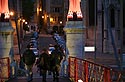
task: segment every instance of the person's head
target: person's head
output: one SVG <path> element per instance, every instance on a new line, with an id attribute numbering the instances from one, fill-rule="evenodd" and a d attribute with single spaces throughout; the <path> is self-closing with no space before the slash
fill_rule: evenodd
<path id="1" fill-rule="evenodd" d="M 45 48 L 43 48 L 42 51 L 46 52 L 48 50 Z"/>
<path id="2" fill-rule="evenodd" d="M 54 46 L 56 50 L 57 49 L 60 47 L 57 45 Z"/>
<path id="3" fill-rule="evenodd" d="M 46 48 L 43 48 L 42 51 L 42 53 L 47 53 L 48 52 Z"/>
<path id="4" fill-rule="evenodd" d="M 28 49 L 30 49 L 30 45 L 28 43 L 27 48 Z"/>

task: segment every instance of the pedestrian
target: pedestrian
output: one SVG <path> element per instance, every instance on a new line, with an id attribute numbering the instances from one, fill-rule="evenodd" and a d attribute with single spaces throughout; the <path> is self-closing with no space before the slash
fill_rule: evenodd
<path id="1" fill-rule="evenodd" d="M 50 67 L 53 73 L 53 81 L 59 82 L 59 73 L 61 65 L 61 60 L 63 59 L 63 55 L 59 49 L 59 46 L 57 45 L 54 46 L 55 48 L 56 49 L 52 51 L 51 55 L 50 59 L 51 58 L 50 64 L 51 62 L 51 67 Z"/>
<path id="2" fill-rule="evenodd" d="M 36 57 L 33 51 L 31 50 L 30 49 L 30 45 L 28 45 L 26 50 L 24 51 L 22 59 L 25 64 L 26 71 L 27 81 L 29 82 L 33 80 L 33 74 L 32 69 L 35 62 Z"/>
<path id="3" fill-rule="evenodd" d="M 36 59 L 35 65 L 37 66 L 37 72 L 40 72 L 40 68 L 39 61 L 40 63 L 40 58 L 39 57 L 37 58 Z"/>
<path id="4" fill-rule="evenodd" d="M 37 31 L 34 31 L 31 37 L 36 39 L 36 41 L 39 37 L 39 35 Z"/>
<path id="5" fill-rule="evenodd" d="M 63 58 L 61 62 L 60 73 L 63 77 L 64 75 L 65 69 L 64 66 L 65 68 L 64 63 L 66 61 L 66 57 L 65 52 L 62 46 L 59 46 L 59 50 L 60 50 L 63 56 Z"/>
<path id="6" fill-rule="evenodd" d="M 11 78 L 16 78 L 17 76 L 17 62 L 14 60 L 13 59 L 10 65 L 11 69 L 10 67 L 11 71 Z"/>
<path id="7" fill-rule="evenodd" d="M 42 78 L 42 82 L 46 82 L 46 75 L 47 71 L 49 68 L 49 56 L 48 52 L 46 48 L 45 47 L 42 51 L 41 55 L 40 53 L 40 59 L 39 57 L 40 61 L 39 63 L 40 69 L 40 75 L 42 75 L 43 79 Z"/>

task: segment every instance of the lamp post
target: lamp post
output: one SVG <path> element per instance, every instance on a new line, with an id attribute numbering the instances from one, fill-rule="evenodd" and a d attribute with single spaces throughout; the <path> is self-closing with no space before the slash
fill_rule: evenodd
<path id="1" fill-rule="evenodd" d="M 23 39 L 25 34 L 24 31 L 23 26 L 24 28 L 25 19 L 21 18 L 20 19 L 20 26 L 21 24 L 20 29 L 20 38 Z"/>
<path id="2" fill-rule="evenodd" d="M 121 49 L 120 54 L 120 59 L 121 63 L 120 61 L 121 69 L 122 77 L 121 82 L 123 82 L 123 77 L 125 76 L 122 71 L 123 71 L 123 67 L 125 62 L 123 62 L 123 55 L 124 57 L 123 52 L 123 2 L 124 4 L 123 0 L 120 0 L 120 51 Z"/>
<path id="3" fill-rule="evenodd" d="M 18 46 L 20 58 L 21 58 L 21 54 L 20 43 L 19 33 L 18 24 L 17 24 L 19 19 L 18 18 L 16 14 L 14 18 L 14 19 L 16 26 L 17 38 L 18 42 Z"/>
<path id="4" fill-rule="evenodd" d="M 16 30 L 16 34 L 17 36 L 18 48 L 20 57 L 21 59 L 21 45 L 20 47 L 21 43 L 21 39 L 22 37 L 21 38 L 22 34 L 22 29 L 23 31 L 22 27 L 22 23 L 21 25 L 22 21 L 23 23 L 22 18 L 17 16 L 17 12 L 10 12 L 11 18 L 12 19 L 13 17 L 16 27 L 15 26 Z M 20 21 L 20 29 L 19 27 L 18 23 L 19 24 Z"/>
<path id="5" fill-rule="evenodd" d="M 42 17 L 42 9 L 40 5 L 37 9 L 37 24 L 40 31 L 42 27 L 42 21 L 44 17 L 43 15 Z"/>
<path id="6" fill-rule="evenodd" d="M 95 52 L 94 59 L 96 62 L 96 27 L 97 29 L 96 24 L 96 4 L 97 6 L 96 2 L 98 1 L 95 0 L 95 21 L 94 34 L 94 42 Z"/>

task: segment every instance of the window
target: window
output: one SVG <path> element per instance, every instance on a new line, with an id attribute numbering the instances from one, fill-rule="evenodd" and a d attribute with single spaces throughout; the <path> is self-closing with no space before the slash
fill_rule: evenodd
<path id="1" fill-rule="evenodd" d="M 55 5 L 59 5 L 62 4 L 63 1 L 61 0 L 51 0 L 51 4 Z"/>
<path id="2" fill-rule="evenodd" d="M 88 1 L 89 13 L 89 26 L 94 26 L 95 24 L 95 0 L 88 0 L 89 2 Z M 96 8 L 97 8 L 97 7 L 96 6 Z"/>
<path id="3" fill-rule="evenodd" d="M 53 17 L 53 21 L 56 21 L 56 17 Z"/>
<path id="4" fill-rule="evenodd" d="M 113 27 L 114 29 L 115 25 L 115 17 L 114 8 L 110 8 L 110 15 L 111 27 Z"/>
<path id="5" fill-rule="evenodd" d="M 125 29 L 125 0 L 124 0 L 123 5 L 123 26 Z"/>
<path id="6" fill-rule="evenodd" d="M 63 20 L 63 17 L 61 16 L 59 16 L 58 19 L 59 22 Z"/>
<path id="7" fill-rule="evenodd" d="M 51 8 L 51 12 L 56 13 L 61 13 L 62 12 L 60 7 L 53 7 L 55 8 Z"/>
<path id="8" fill-rule="evenodd" d="M 55 9 L 55 12 L 60 12 L 60 10 L 57 6 Z"/>

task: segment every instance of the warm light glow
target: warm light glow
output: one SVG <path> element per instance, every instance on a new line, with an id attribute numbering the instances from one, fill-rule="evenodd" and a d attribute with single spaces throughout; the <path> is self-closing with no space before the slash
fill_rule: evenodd
<path id="1" fill-rule="evenodd" d="M 79 82 L 83 82 L 80 78 L 78 81 Z"/>
<path id="2" fill-rule="evenodd" d="M 44 18 L 44 16 L 41 17 Z"/>
<path id="3" fill-rule="evenodd" d="M 77 16 L 77 18 L 82 18 L 83 17 L 81 11 L 80 4 L 81 0 L 68 0 L 70 1 L 68 14 L 67 17 L 68 18 L 73 18 L 73 12 L 76 12 Z"/>
<path id="4" fill-rule="evenodd" d="M 8 0 L 0 0 L 0 16 L 2 12 L 3 13 L 5 14 L 5 19 L 10 17 L 8 6 Z"/>
<path id="5" fill-rule="evenodd" d="M 5 15 L 5 19 L 8 19 L 10 17 L 10 13 L 8 12 L 6 12 Z"/>
<path id="6" fill-rule="evenodd" d="M 39 10 L 39 8 L 37 8 L 37 13 Z"/>
<path id="7" fill-rule="evenodd" d="M 21 20 L 24 22 L 25 22 L 25 19 Z"/>
<path id="8" fill-rule="evenodd" d="M 39 10 L 40 11 L 42 11 L 41 7 Z"/>
<path id="9" fill-rule="evenodd" d="M 18 19 L 21 21 L 21 18 Z"/>
<path id="10" fill-rule="evenodd" d="M 40 11 L 42 11 L 42 8 L 37 8 L 37 12 Z"/>
<path id="11" fill-rule="evenodd" d="M 10 15 L 13 16 L 14 14 L 14 12 L 10 12 Z"/>
<path id="12" fill-rule="evenodd" d="M 28 24 L 26 21 L 25 24 Z"/>
<path id="13" fill-rule="evenodd" d="M 60 21 L 60 24 L 62 24 L 62 21 Z"/>
<path id="14" fill-rule="evenodd" d="M 50 18 L 50 22 L 54 21 L 53 20 L 53 18 Z"/>

